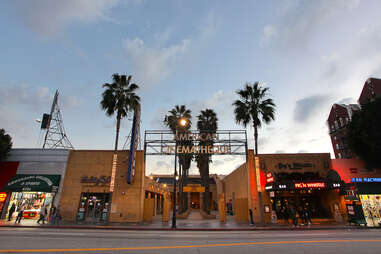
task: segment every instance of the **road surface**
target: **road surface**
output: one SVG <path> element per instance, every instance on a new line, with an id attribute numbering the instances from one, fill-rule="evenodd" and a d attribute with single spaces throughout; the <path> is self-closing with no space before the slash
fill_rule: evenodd
<path id="1" fill-rule="evenodd" d="M 48 229 L 44 228 L 0 228 L 0 253 L 111 253 L 163 253 L 167 254 L 178 253 L 207 253 L 218 254 L 227 253 L 231 254 L 248 253 L 274 253 L 279 254 L 312 253 L 336 254 L 343 253 L 381 253 L 381 230 L 322 230 L 300 231 L 268 231 L 232 232 L 178 231 L 130 231 L 108 230 Z"/>

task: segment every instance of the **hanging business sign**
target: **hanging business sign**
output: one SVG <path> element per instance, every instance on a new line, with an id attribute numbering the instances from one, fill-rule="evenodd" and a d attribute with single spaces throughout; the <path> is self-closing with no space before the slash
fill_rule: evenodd
<path id="1" fill-rule="evenodd" d="M 127 179 L 127 183 L 131 185 L 133 181 L 135 176 L 135 170 L 136 152 L 138 145 L 139 140 L 140 122 L 140 117 L 141 113 L 140 106 L 138 106 L 135 111 L 134 114 L 132 127 L 131 134 L 131 140 L 129 154 L 128 162 Z"/>
<path id="2" fill-rule="evenodd" d="M 4 186 L 3 190 L 6 191 L 18 192 L 27 191 L 51 192 L 57 192 L 60 181 L 61 175 L 16 175 Z"/>

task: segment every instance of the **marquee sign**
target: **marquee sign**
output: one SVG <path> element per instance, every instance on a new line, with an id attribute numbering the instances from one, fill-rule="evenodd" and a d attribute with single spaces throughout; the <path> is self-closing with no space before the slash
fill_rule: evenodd
<path id="1" fill-rule="evenodd" d="M 279 191 L 286 190 L 311 189 L 309 190 L 318 189 L 339 189 L 343 186 L 341 182 L 318 181 L 310 181 L 302 182 L 298 181 L 298 182 L 291 181 L 289 182 L 275 182 L 266 184 L 265 189 L 267 191 L 272 191 L 276 190 Z"/>
<path id="2" fill-rule="evenodd" d="M 145 155 L 174 155 L 175 153 L 180 154 L 198 154 L 221 155 L 247 155 L 247 136 L 246 131 L 234 130 L 220 130 L 215 133 L 200 133 L 199 131 L 195 130 L 184 133 L 179 133 L 175 135 L 170 131 L 153 131 L 145 131 L 144 147 Z M 209 142 L 210 144 L 204 145 Z"/>

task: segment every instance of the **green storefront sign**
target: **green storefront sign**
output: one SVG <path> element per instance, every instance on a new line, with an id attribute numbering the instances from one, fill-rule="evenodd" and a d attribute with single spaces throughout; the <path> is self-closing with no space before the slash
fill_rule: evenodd
<path id="1" fill-rule="evenodd" d="M 4 186 L 3 190 L 5 191 L 18 192 L 27 191 L 50 192 L 57 192 L 60 181 L 60 175 L 16 175 Z"/>

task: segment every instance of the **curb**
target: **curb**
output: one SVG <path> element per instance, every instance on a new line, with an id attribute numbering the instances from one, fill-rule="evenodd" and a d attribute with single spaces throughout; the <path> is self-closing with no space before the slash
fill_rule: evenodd
<path id="1" fill-rule="evenodd" d="M 321 230 L 348 230 L 352 229 L 357 230 L 374 230 L 381 229 L 381 227 L 360 227 L 352 226 L 330 227 L 318 227 L 302 228 L 268 227 L 260 227 L 238 228 L 178 228 L 174 229 L 170 228 L 161 228 L 135 227 L 131 227 L 109 226 L 70 226 L 72 225 L 64 226 L 33 226 L 11 225 L 0 225 L 0 228 L 34 228 L 57 229 L 89 229 L 112 230 L 140 231 L 298 231 Z"/>

